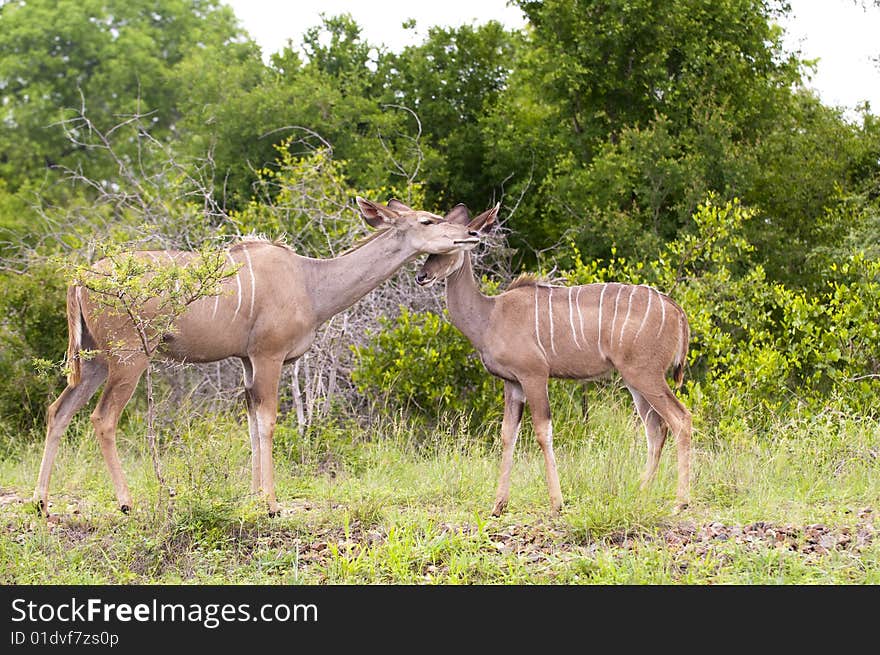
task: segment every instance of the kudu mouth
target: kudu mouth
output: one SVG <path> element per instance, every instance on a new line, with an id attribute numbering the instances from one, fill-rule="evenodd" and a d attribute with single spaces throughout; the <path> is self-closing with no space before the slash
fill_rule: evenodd
<path id="1" fill-rule="evenodd" d="M 462 239 L 451 239 L 454 246 L 461 246 L 460 251 L 469 251 L 476 247 L 481 241 L 478 233 L 474 231 L 468 231 L 469 237 Z M 418 285 L 422 287 L 426 287 L 431 286 L 438 281 L 438 276 L 430 276 L 423 272 L 416 274 L 415 280 Z"/>
<path id="2" fill-rule="evenodd" d="M 429 276 L 423 272 L 419 272 L 416 276 L 415 280 L 418 285 L 424 287 L 430 286 L 434 284 L 437 280 L 436 276 Z"/>
<path id="3" fill-rule="evenodd" d="M 462 239 L 453 240 L 454 245 L 477 245 L 480 241 L 480 236 L 478 232 L 468 230 L 468 238 Z"/>

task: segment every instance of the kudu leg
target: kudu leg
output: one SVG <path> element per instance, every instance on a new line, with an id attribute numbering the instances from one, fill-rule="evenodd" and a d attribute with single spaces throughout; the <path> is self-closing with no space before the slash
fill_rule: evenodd
<path id="1" fill-rule="evenodd" d="M 690 499 L 690 458 L 692 427 L 692 421 L 691 414 L 672 392 L 664 380 L 652 386 L 638 386 L 637 390 L 658 414 L 676 439 L 677 461 L 677 498 L 676 511 L 681 511 L 689 505 Z"/>
<path id="2" fill-rule="evenodd" d="M 128 362 L 124 365 L 111 365 L 106 384 L 91 418 L 99 445 L 108 468 L 119 506 L 122 512 L 127 514 L 131 511 L 132 500 L 118 454 L 116 440 L 116 432 L 119 419 L 124 408 L 131 398 L 148 363 L 146 359 L 139 359 L 133 362 Z"/>
<path id="3" fill-rule="evenodd" d="M 545 464 L 545 476 L 551 503 L 552 510 L 556 512 L 561 511 L 563 503 L 553 445 L 553 433 L 547 383 L 547 378 L 543 380 L 523 382 L 522 386 L 529 406 L 536 437 L 543 452 Z"/>
<path id="4" fill-rule="evenodd" d="M 641 488 L 645 489 L 655 476 L 659 463 L 661 452 L 667 436 L 667 426 L 650 404 L 636 389 L 630 389 L 636 408 L 645 430 L 647 445 L 647 460 L 644 472 L 641 477 Z"/>
<path id="5" fill-rule="evenodd" d="M 279 378 L 281 374 L 282 360 L 255 359 L 251 356 L 250 361 L 252 369 L 252 386 L 246 389 L 246 396 L 248 404 L 249 422 L 256 426 L 259 445 L 260 476 L 261 490 L 266 499 L 270 517 L 280 514 L 280 507 L 276 500 L 274 484 L 273 449 L 273 437 L 277 414 Z"/>
<path id="6" fill-rule="evenodd" d="M 500 516 L 507 504 L 509 499 L 511 473 L 515 446 L 524 408 L 524 394 L 521 386 L 515 382 L 505 381 L 504 388 L 504 412 L 501 431 L 503 450 L 499 479 L 494 507 L 492 512 L 492 516 Z"/>
<path id="7" fill-rule="evenodd" d="M 253 386 L 253 368 L 249 360 L 245 358 L 242 361 L 244 372 L 245 397 L 247 408 L 248 422 L 251 450 L 251 493 L 256 494 L 262 490 L 261 466 L 260 438 L 256 416 L 256 409 L 253 402 L 251 393 L 249 391 Z"/>
<path id="8" fill-rule="evenodd" d="M 73 417 L 90 399 L 107 376 L 106 364 L 96 359 L 82 361 L 81 380 L 76 386 L 68 385 L 47 410 L 47 425 L 45 446 L 34 496 L 34 502 L 38 513 L 48 515 L 48 492 L 51 472 L 57 453 L 60 440 Z"/>

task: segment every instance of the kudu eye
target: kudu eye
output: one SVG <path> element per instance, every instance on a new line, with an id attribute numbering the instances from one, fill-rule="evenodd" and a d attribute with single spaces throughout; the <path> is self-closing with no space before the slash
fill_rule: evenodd
<path id="1" fill-rule="evenodd" d="M 468 231 L 469 236 L 476 237 L 480 236 L 478 235 L 480 234 L 476 231 Z"/>

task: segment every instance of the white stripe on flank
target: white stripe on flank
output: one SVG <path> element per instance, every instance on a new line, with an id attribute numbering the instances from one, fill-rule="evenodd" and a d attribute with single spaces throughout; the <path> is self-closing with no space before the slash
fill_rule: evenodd
<path id="1" fill-rule="evenodd" d="M 599 352 L 602 357 L 605 357 L 601 344 L 602 328 L 602 317 L 604 294 L 607 288 L 608 283 L 604 283 L 600 296 L 598 318 L 598 337 L 597 344 Z"/>
<path id="2" fill-rule="evenodd" d="M 240 308 L 242 297 L 242 291 L 240 277 L 237 271 L 235 278 L 237 285 L 237 291 L 238 299 L 236 308 L 233 316 L 233 320 L 235 319 Z M 226 255 L 234 268 L 236 263 L 229 252 L 227 251 Z"/>
<path id="3" fill-rule="evenodd" d="M 614 312 L 612 321 L 612 325 L 610 329 L 610 338 L 609 345 L 613 347 L 613 334 L 615 330 L 616 323 L 616 319 L 618 312 L 619 299 L 624 286 L 622 284 L 618 286 L 618 291 L 615 298 Z"/>
<path id="4" fill-rule="evenodd" d="M 638 287 L 637 286 L 633 286 L 629 295 L 628 300 L 627 312 L 626 312 L 621 329 L 618 345 L 621 346 L 625 329 L 630 316 L 632 298 L 634 293 Z"/>
<path id="5" fill-rule="evenodd" d="M 576 305 L 579 318 L 579 322 L 581 337 L 586 345 L 586 339 L 584 334 L 583 323 L 583 319 L 581 309 L 579 302 L 579 295 L 583 287 L 578 285 L 575 300 L 575 305 Z"/>
<path id="6" fill-rule="evenodd" d="M 540 286 L 535 285 L 535 329 L 536 337 L 538 345 L 545 357 L 546 357 L 546 351 L 543 345 L 540 337 L 539 324 L 539 317 L 538 294 Z"/>
<path id="7" fill-rule="evenodd" d="M 248 251 L 246 247 L 242 245 L 242 250 L 246 257 L 251 280 L 251 290 L 250 305 L 248 317 L 252 318 L 254 309 L 255 295 L 255 275 L 253 269 L 252 262 Z"/>
<path id="8" fill-rule="evenodd" d="M 665 323 L 666 305 L 664 301 L 662 296 L 659 291 L 657 291 L 658 299 L 660 303 L 662 312 L 661 317 L 661 323 L 657 333 L 658 338 L 662 332 Z"/>
<path id="9" fill-rule="evenodd" d="M 578 341 L 574 323 L 573 320 L 573 315 L 572 294 L 573 288 L 569 286 L 568 291 L 569 315 L 570 325 L 572 332 L 574 342 L 578 349 L 582 349 Z"/>
<path id="10" fill-rule="evenodd" d="M 641 323 L 635 335 L 634 340 L 638 338 L 638 337 L 645 325 L 649 315 L 651 303 L 652 295 L 652 288 L 645 285 L 640 285 L 647 289 L 648 297 L 646 309 Z"/>
<path id="11" fill-rule="evenodd" d="M 548 308 L 549 320 L 551 351 L 556 354 L 554 339 L 553 313 L 552 306 L 552 293 L 553 287 L 548 287 Z"/>

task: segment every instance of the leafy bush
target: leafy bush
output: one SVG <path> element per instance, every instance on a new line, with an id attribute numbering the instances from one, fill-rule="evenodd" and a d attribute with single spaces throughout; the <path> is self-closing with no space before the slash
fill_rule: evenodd
<path id="1" fill-rule="evenodd" d="M 485 420 L 492 411 L 498 412 L 501 406 L 501 384 L 486 371 L 469 341 L 443 316 L 428 312 L 411 312 L 402 307 L 396 319 L 380 318 L 381 330 L 370 334 L 366 346 L 354 347 L 355 363 L 352 378 L 360 392 L 370 395 L 374 401 L 398 405 L 435 422 L 445 413 L 469 413 L 474 420 Z"/>
<path id="2" fill-rule="evenodd" d="M 256 233 L 276 237 L 287 234 L 303 252 L 316 256 L 327 256 L 332 253 L 327 249 L 350 240 L 352 227 L 359 228 L 361 223 L 353 223 L 346 209 L 354 193 L 345 185 L 342 162 L 332 159 L 328 150 L 318 150 L 306 157 L 298 158 L 290 151 L 290 139 L 275 146 L 277 156 L 274 167 L 267 166 L 257 171 L 259 178 L 255 195 L 241 211 L 233 214 L 232 219 L 241 233 Z"/>
<path id="3" fill-rule="evenodd" d="M 697 425 L 727 437 L 762 433 L 776 415 L 797 409 L 818 413 L 830 406 L 850 413 L 877 414 L 880 373 L 880 332 L 880 261 L 858 252 L 825 267 L 826 287 L 815 293 L 770 281 L 762 266 L 749 263 L 754 247 L 745 237 L 747 224 L 756 213 L 735 200 L 719 204 L 712 195 L 696 209 L 688 231 L 664 247 L 656 259 L 632 262 L 623 257 L 584 262 L 576 245 L 571 245 L 573 268 L 564 274 L 570 284 L 618 281 L 650 284 L 674 298 L 686 311 L 692 328 L 688 372 L 683 390 L 684 400 L 693 409 Z M 404 405 L 434 420 L 443 412 L 473 412 L 477 417 L 501 408 L 500 384 L 485 371 L 469 343 L 454 327 L 437 315 L 402 312 L 396 320 L 387 319 L 365 348 L 355 349 L 357 363 L 352 377 L 362 392 L 378 395 L 386 402 Z M 564 254 L 554 252 L 554 261 Z"/>
<path id="4" fill-rule="evenodd" d="M 761 265 L 747 266 L 748 254 L 755 248 L 744 238 L 744 225 L 755 213 L 734 200 L 719 206 L 711 196 L 693 214 L 693 231 L 667 244 L 657 259 L 633 263 L 622 258 L 584 263 L 575 247 L 575 266 L 567 275 L 573 283 L 616 281 L 650 284 L 671 295 L 686 311 L 692 328 L 688 375 L 685 385 L 686 402 L 693 408 L 698 425 L 714 425 L 723 434 L 751 433 L 764 427 L 774 415 L 797 406 L 819 411 L 831 404 L 850 412 L 876 414 L 880 365 L 880 329 L 877 309 L 880 305 L 880 261 L 855 252 L 839 264 L 831 263 L 825 271 L 826 289 L 814 294 L 770 281 Z"/>
<path id="5" fill-rule="evenodd" d="M 53 265 L 37 264 L 30 267 L 27 274 L 3 274 L 0 278 L 0 376 L 6 383 L 0 385 L 0 429 L 24 431 L 42 424 L 47 406 L 64 386 L 63 375 L 41 376 L 33 364 L 36 359 L 58 362 L 62 361 L 67 345 L 67 328 L 65 308 L 65 281 Z"/>

